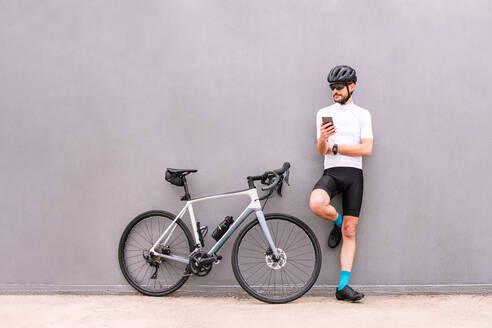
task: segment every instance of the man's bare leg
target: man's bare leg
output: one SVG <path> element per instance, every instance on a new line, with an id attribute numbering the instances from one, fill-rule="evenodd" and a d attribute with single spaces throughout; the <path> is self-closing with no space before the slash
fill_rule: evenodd
<path id="1" fill-rule="evenodd" d="M 358 223 L 359 218 L 352 216 L 344 216 L 342 227 L 342 235 L 343 241 L 340 256 L 341 271 L 352 271 L 353 262 L 355 257 L 356 249 L 356 231 Z"/>
<path id="2" fill-rule="evenodd" d="M 352 216 L 344 216 L 342 227 L 342 232 L 343 242 L 340 256 L 341 272 L 339 285 L 336 292 L 336 298 L 340 300 L 346 300 L 357 301 L 363 298 L 364 294 L 353 290 L 348 284 L 351 273 L 356 250 L 356 230 L 358 222 L 358 217 Z"/>
<path id="3" fill-rule="evenodd" d="M 309 204 L 312 211 L 318 216 L 326 220 L 335 221 L 338 214 L 336 210 L 330 203 L 330 198 L 328 194 L 325 190 L 321 189 L 316 189 L 312 191 Z"/>
<path id="4" fill-rule="evenodd" d="M 341 227 L 343 241 L 340 256 L 341 273 L 339 285 L 336 294 L 337 299 L 342 300 L 348 300 L 357 301 L 364 297 L 364 295 L 355 291 L 348 286 L 347 286 L 354 261 L 356 249 L 356 230 L 358 223 L 358 217 L 345 215 L 343 219 L 342 228 Z M 327 192 L 321 189 L 316 189 L 312 191 L 309 204 L 312 211 L 318 216 L 326 220 L 335 221 L 337 218 L 338 214 L 335 208 L 330 203 L 330 198 Z M 348 287 L 342 289 L 340 288 L 344 286 Z"/>

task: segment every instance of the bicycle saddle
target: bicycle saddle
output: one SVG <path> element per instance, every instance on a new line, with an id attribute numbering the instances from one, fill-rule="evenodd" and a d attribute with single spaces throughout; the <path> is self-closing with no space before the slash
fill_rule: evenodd
<path id="1" fill-rule="evenodd" d="M 197 172 L 197 170 L 195 169 L 179 169 L 167 168 L 167 172 L 168 171 L 171 173 L 179 174 L 192 173 Z"/>

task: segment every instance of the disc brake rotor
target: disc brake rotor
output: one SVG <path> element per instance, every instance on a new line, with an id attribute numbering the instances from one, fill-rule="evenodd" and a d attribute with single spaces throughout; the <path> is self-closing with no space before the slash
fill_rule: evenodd
<path id="1" fill-rule="evenodd" d="M 266 262 L 268 266 L 272 269 L 276 270 L 280 269 L 286 265 L 287 261 L 287 256 L 285 252 L 281 249 L 277 247 L 277 251 L 279 255 L 279 259 L 278 260 L 274 260 L 274 254 L 267 254 L 265 257 Z"/>

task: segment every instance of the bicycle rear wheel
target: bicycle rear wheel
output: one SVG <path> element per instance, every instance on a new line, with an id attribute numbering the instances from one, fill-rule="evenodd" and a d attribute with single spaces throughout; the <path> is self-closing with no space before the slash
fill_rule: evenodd
<path id="1" fill-rule="evenodd" d="M 182 286 L 188 278 L 187 264 L 154 256 L 150 256 L 149 251 L 154 244 L 176 217 L 168 212 L 155 210 L 142 213 L 130 222 L 124 231 L 120 240 L 118 254 L 120 267 L 125 278 L 131 286 L 143 294 L 151 296 L 162 296 L 173 292 Z M 182 220 L 178 219 L 176 225 L 168 242 L 164 245 L 165 237 L 155 250 L 162 254 L 187 257 L 193 249 L 193 239 L 191 233 Z"/>
<path id="2" fill-rule="evenodd" d="M 313 286 L 317 279 L 321 268 L 321 253 L 318 241 L 310 228 L 300 220 L 294 217 L 283 214 L 269 214 L 265 216 L 266 222 L 278 251 L 280 258 L 275 260 L 262 231 L 258 219 L 251 222 L 242 230 L 235 242 L 232 254 L 232 263 L 233 271 L 238 282 L 247 293 L 259 300 L 270 303 L 284 303 L 292 301 L 302 296 Z"/>

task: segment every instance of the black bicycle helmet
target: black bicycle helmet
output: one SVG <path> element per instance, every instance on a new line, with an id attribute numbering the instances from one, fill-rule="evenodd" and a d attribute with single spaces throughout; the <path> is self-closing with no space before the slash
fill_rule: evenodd
<path id="1" fill-rule="evenodd" d="M 357 82 L 357 78 L 355 70 L 349 66 L 343 65 L 338 65 L 331 69 L 331 71 L 330 71 L 327 79 L 329 83 L 338 82 L 351 83 L 355 83 Z"/>

